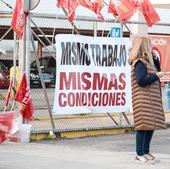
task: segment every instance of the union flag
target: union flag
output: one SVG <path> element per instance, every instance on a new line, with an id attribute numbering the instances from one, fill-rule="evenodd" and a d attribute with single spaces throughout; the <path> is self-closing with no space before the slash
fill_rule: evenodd
<path id="1" fill-rule="evenodd" d="M 24 31 L 25 20 L 24 11 L 23 0 L 16 0 L 16 2 L 12 18 L 11 25 L 11 26 L 16 33 L 20 40 L 21 39 L 22 39 Z"/>
<path id="2" fill-rule="evenodd" d="M 104 6 L 104 2 L 101 0 L 92 0 L 94 1 L 90 0 L 78 0 L 79 4 L 80 5 L 85 7 L 86 8 L 87 8 L 92 11 L 96 13 L 97 17 L 101 20 L 104 20 L 104 18 L 101 13 L 101 9 L 102 10 Z"/>
<path id="3" fill-rule="evenodd" d="M 32 100 L 30 96 L 30 91 L 27 81 L 25 72 L 24 71 L 19 87 L 17 91 L 14 99 L 20 104 L 20 106 L 19 110 L 23 117 L 24 118 L 30 120 L 32 119 L 32 114 L 33 114 L 35 110 L 34 111 L 34 106 Z"/>
<path id="4" fill-rule="evenodd" d="M 117 20 L 120 21 L 126 21 L 130 19 L 133 15 L 136 9 L 137 9 L 137 5 L 134 3 L 133 2 L 135 1 L 129 1 L 125 0 L 119 1 L 121 0 L 110 0 L 108 11 L 109 12 L 114 14 L 112 15 L 116 15 L 117 16 Z"/>
<path id="5" fill-rule="evenodd" d="M 56 2 L 57 7 L 61 7 L 65 8 L 68 12 L 68 18 L 71 23 L 72 23 L 75 17 L 75 13 L 76 9 L 78 6 L 78 1 L 76 0 L 57 0 L 57 4 Z"/>
<path id="6" fill-rule="evenodd" d="M 151 27 L 152 27 L 152 25 L 158 22 L 159 20 L 160 22 L 160 18 L 153 6 L 150 2 L 149 0 L 143 0 L 142 7 L 142 12 L 146 21 L 148 26 Z"/>

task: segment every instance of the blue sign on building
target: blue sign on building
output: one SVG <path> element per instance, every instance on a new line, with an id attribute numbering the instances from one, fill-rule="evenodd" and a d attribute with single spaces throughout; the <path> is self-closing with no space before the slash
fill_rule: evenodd
<path id="1" fill-rule="evenodd" d="M 121 27 L 113 27 L 112 29 L 111 27 L 110 36 L 111 37 L 122 37 L 122 31 Z"/>

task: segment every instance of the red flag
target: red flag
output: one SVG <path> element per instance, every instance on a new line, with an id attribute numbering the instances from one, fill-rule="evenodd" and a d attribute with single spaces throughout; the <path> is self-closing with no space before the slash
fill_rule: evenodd
<path id="1" fill-rule="evenodd" d="M 91 0 L 78 0 L 80 5 L 85 7 L 86 8 L 87 8 L 93 11 L 93 2 L 92 4 Z"/>
<path id="2" fill-rule="evenodd" d="M 140 8 L 143 2 L 143 0 L 128 0 L 130 3 L 139 8 Z"/>
<path id="3" fill-rule="evenodd" d="M 117 0 L 112 0 L 112 2 L 110 2 L 110 9 L 111 9 L 113 10 L 113 15 L 114 13 L 115 15 L 117 11 L 117 20 L 122 21 L 122 20 L 125 21 L 129 20 L 133 15 L 136 9 L 137 9 L 137 5 L 135 3 L 131 3 L 135 1 L 133 1 L 121 0 L 123 1 Z M 113 9 L 115 9 L 114 11 Z"/>
<path id="4" fill-rule="evenodd" d="M 101 11 L 104 6 L 104 4 L 102 0 L 95 0 L 93 3 L 94 8 L 93 6 L 94 10 L 94 11 L 97 15 L 98 19 L 103 20 L 104 20 L 104 18 L 101 13 Z"/>
<path id="5" fill-rule="evenodd" d="M 9 113 L 0 114 L 0 131 L 7 133 L 9 133 L 11 130 L 13 126 L 13 122 L 15 118 L 15 113 L 13 112 L 7 112 Z"/>
<path id="6" fill-rule="evenodd" d="M 26 77 L 26 74 L 24 73 L 21 80 L 18 90 L 15 96 L 15 101 L 19 102 L 21 105 L 21 109 L 19 110 L 23 117 L 24 118 L 30 120 L 32 119 L 32 115 L 34 112 L 35 111 L 34 108 L 32 100 L 30 96 L 30 89 L 29 89 Z"/>
<path id="7" fill-rule="evenodd" d="M 95 1 L 87 0 L 78 0 L 80 5 L 85 7 L 86 8 L 90 9 L 91 10 L 97 14 L 97 16 L 100 20 L 104 20 L 104 18 L 101 13 L 102 8 L 103 10 L 104 4 L 102 0 L 93 0 Z"/>
<path id="8" fill-rule="evenodd" d="M 24 16 L 24 11 L 23 0 L 16 0 L 16 2 L 12 18 L 11 25 L 11 26 L 16 33 L 20 39 L 22 38 L 24 30 L 25 19 Z"/>
<path id="9" fill-rule="evenodd" d="M 4 142 L 6 139 L 5 132 L 0 131 L 0 143 Z"/>
<path id="10" fill-rule="evenodd" d="M 57 0 L 57 4 L 56 2 L 57 7 L 62 7 L 68 9 L 68 0 Z"/>
<path id="11" fill-rule="evenodd" d="M 71 23 L 73 22 L 75 15 L 75 11 L 78 6 L 78 1 L 76 0 L 68 0 L 68 18 Z"/>
<path id="12" fill-rule="evenodd" d="M 0 143 L 4 142 L 5 141 L 7 137 L 6 138 L 6 133 L 10 133 L 11 130 L 13 126 L 13 124 L 15 117 L 15 113 L 13 112 L 7 112 L 9 113 L 0 114 Z"/>
<path id="13" fill-rule="evenodd" d="M 152 25 L 159 21 L 160 21 L 159 15 L 157 13 L 152 5 L 149 0 L 143 0 L 142 8 L 142 12 L 146 21 L 148 26 L 151 27 L 152 27 Z"/>
<path id="14" fill-rule="evenodd" d="M 118 14 L 113 2 L 111 1 L 113 0 L 110 0 L 110 2 L 108 8 L 108 13 L 112 13 L 113 15 L 118 16 Z"/>
<path id="15" fill-rule="evenodd" d="M 10 84 L 7 92 L 5 105 L 5 109 L 8 107 L 10 98 L 11 97 L 11 93 L 13 84 L 13 77 L 12 80 L 11 79 Z"/>
<path id="16" fill-rule="evenodd" d="M 78 1 L 76 0 L 57 0 L 57 5 L 56 3 L 57 7 L 62 7 L 66 9 L 67 9 L 68 13 L 68 18 L 71 23 L 73 22 L 75 15 L 75 11 L 78 6 Z"/>

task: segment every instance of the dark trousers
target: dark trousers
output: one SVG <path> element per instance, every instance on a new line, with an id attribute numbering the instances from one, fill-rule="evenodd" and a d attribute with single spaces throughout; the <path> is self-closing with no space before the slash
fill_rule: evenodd
<path id="1" fill-rule="evenodd" d="M 153 134 L 154 131 L 136 131 L 136 151 L 137 155 L 141 156 L 145 154 L 148 154 L 150 150 L 150 144 Z"/>

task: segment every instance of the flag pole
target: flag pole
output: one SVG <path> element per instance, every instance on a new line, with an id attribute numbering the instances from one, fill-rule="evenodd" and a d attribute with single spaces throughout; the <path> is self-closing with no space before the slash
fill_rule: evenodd
<path id="1" fill-rule="evenodd" d="M 34 57 L 36 61 L 37 65 L 40 78 L 42 87 L 44 94 L 46 100 L 49 113 L 52 127 L 53 132 L 55 135 L 56 139 L 60 138 L 60 134 L 55 131 L 56 127 L 55 129 L 55 124 L 54 122 L 52 113 L 49 100 L 46 90 L 45 84 L 43 78 L 42 71 L 41 69 L 39 60 L 37 54 L 36 48 L 33 37 L 33 34 L 31 34 L 31 42 L 34 54 Z"/>
<path id="2" fill-rule="evenodd" d="M 16 70 L 17 64 L 16 60 L 17 62 L 18 48 L 18 41 L 17 36 L 14 30 L 14 46 L 13 61 L 13 77 L 12 77 L 14 81 L 13 84 L 13 86 L 12 87 L 16 89 L 17 89 L 17 83 L 18 77 L 16 75 Z M 16 103 L 14 99 L 12 106 L 11 107 L 11 112 L 14 108 Z M 13 96 L 15 96 L 16 92 L 17 91 L 13 91 Z"/>
<path id="3" fill-rule="evenodd" d="M 25 67 L 26 75 L 28 83 L 29 88 L 30 86 L 30 65 L 31 61 L 30 46 L 30 33 L 31 35 L 30 30 L 31 30 L 30 27 L 30 14 L 29 11 L 26 15 L 26 21 L 25 19 L 26 23 L 25 27 L 26 25 L 25 34 L 26 34 L 25 38 L 25 42 L 24 42 L 26 47 L 25 48 L 25 64 L 26 62 Z"/>

